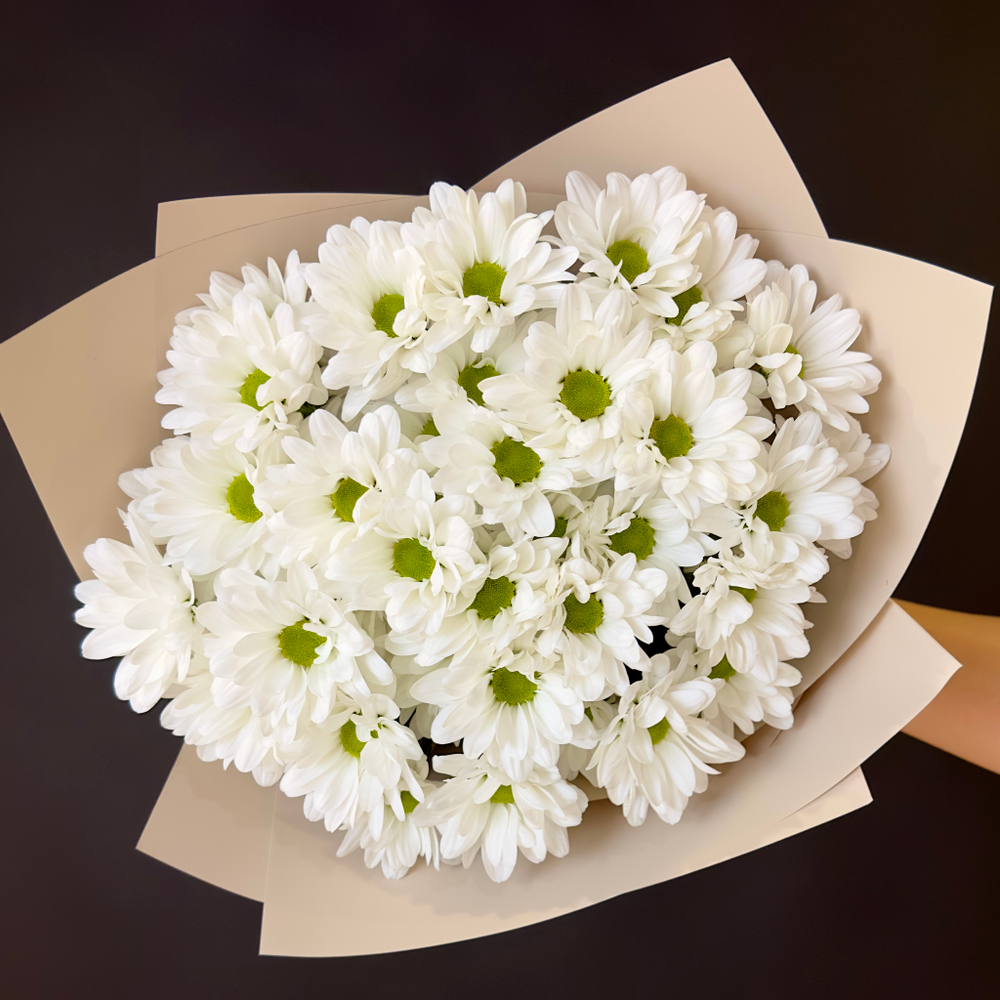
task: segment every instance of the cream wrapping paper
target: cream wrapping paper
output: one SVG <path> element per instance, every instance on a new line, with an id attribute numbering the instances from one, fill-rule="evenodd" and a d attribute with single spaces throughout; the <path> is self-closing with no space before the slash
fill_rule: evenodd
<path id="1" fill-rule="evenodd" d="M 265 901 L 263 951 L 292 954 L 344 954 L 412 947 L 519 926 L 731 857 L 863 804 L 863 778 L 844 778 L 931 699 L 957 664 L 891 604 L 800 708 L 798 726 L 721 778 L 676 828 L 654 823 L 633 831 L 605 804 L 596 804 L 573 835 L 569 859 L 519 867 L 510 891 L 472 883 L 476 874 L 445 871 L 432 882 L 415 872 L 393 891 L 354 860 L 330 861 L 337 839 L 301 819 L 300 805 L 279 795 L 274 837 L 269 834 L 277 793 L 183 751 L 139 847 L 216 884 Z M 883 605 L 918 544 L 954 455 L 972 391 L 989 303 L 988 287 L 918 262 L 823 239 L 823 226 L 794 167 L 736 68 L 726 61 L 660 86 L 560 134 L 490 176 L 484 186 L 513 173 L 531 190 L 558 195 L 567 168 L 638 172 L 674 162 L 715 205 L 730 207 L 762 240 L 761 252 L 808 263 L 825 294 L 838 289 L 862 314 L 868 348 L 887 375 L 866 428 L 895 449 L 892 463 L 874 482 L 884 515 L 869 528 L 854 560 L 824 581 L 823 590 L 836 598 L 825 608 L 812 607 L 814 654 L 804 663 L 809 680 L 817 678 L 857 638 Z M 211 269 L 228 270 L 297 248 L 309 258 L 329 225 L 359 215 L 405 219 L 418 200 L 359 195 L 300 195 L 210 199 L 166 206 L 157 244 L 160 257 L 97 288 L 0 347 L 0 406 L 57 533 L 78 572 L 84 545 L 100 535 L 123 536 L 114 509 L 124 501 L 115 484 L 119 472 L 148 462 L 148 452 L 162 437 L 154 394 L 174 313 L 192 303 Z M 372 912 L 387 891 L 411 902 L 410 919 L 366 946 L 348 932 L 328 879 L 344 879 L 359 912 Z M 926 347 L 945 325 L 959 356 L 946 371 L 920 372 Z M 54 390 L 52 405 L 36 410 L 27 371 L 43 371 Z M 777 779 L 791 739 L 806 773 L 786 788 Z M 880 685 L 885 711 L 859 719 L 845 710 Z M 605 874 L 583 894 L 558 888 L 560 878 L 576 886 L 595 865 Z M 837 724 L 837 754 L 820 745 L 825 724 Z M 725 818 L 748 801 L 755 809 L 739 828 Z M 699 852 L 684 851 L 700 829 Z M 730 152 L 736 138 L 742 154 L 734 166 Z M 188 833 L 182 851 L 170 831 Z M 411 941 L 404 932 L 413 922 L 421 925 Z M 304 913 L 315 929 L 302 932 Z M 907 674 L 898 673 L 904 648 Z"/>

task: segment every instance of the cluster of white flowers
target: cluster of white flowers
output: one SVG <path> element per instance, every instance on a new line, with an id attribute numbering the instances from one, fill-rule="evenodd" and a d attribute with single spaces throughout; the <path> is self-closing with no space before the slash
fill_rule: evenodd
<path id="1" fill-rule="evenodd" d="M 710 209 L 674 168 L 631 179 L 612 173 L 603 187 L 575 172 L 555 213 L 530 214 L 522 185 L 509 181 L 482 197 L 439 183 L 409 223 L 359 220 L 331 228 L 315 263 L 245 267 L 241 281 L 216 272 L 201 305 L 178 315 L 158 400 L 173 407 L 162 422 L 175 433 L 152 453 L 151 466 L 123 475 L 131 546 L 103 538 L 86 550 L 96 578 L 78 586 L 87 657 L 123 656 L 114 689 L 139 712 L 168 697 L 161 721 L 210 760 L 219 759 L 303 799 L 306 816 L 344 834 L 340 854 L 362 848 L 366 863 L 397 879 L 418 860 L 472 863 L 478 854 L 492 880 L 505 880 L 521 854 L 534 863 L 568 851 L 568 835 L 598 788 L 637 825 L 650 810 L 673 824 L 719 766 L 743 756 L 742 738 L 763 723 L 788 728 L 799 671 L 789 663 L 809 651 L 802 604 L 821 599 L 814 586 L 875 514 L 878 501 L 863 483 L 886 463 L 888 448 L 872 443 L 857 421 L 881 377 L 868 356 L 852 349 L 861 323 L 836 295 L 821 303 L 805 268 L 754 259 L 757 244 L 725 209 Z"/>

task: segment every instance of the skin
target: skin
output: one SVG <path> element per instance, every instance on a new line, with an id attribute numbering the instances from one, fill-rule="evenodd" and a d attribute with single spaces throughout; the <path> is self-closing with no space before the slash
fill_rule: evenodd
<path id="1" fill-rule="evenodd" d="M 911 615 L 925 630 L 963 665 L 935 699 L 903 729 L 906 733 L 985 768 L 1000 773 L 1000 617 L 963 613 L 899 601 L 899 605 Z"/>

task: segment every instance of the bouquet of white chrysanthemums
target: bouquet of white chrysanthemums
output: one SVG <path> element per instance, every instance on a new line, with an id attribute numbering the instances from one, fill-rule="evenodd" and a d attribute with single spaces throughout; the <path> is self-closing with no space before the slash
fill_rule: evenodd
<path id="1" fill-rule="evenodd" d="M 564 853 L 590 797 L 607 795 L 636 826 L 652 811 L 673 824 L 719 765 L 742 757 L 741 739 L 763 723 L 787 729 L 800 672 L 788 662 L 808 652 L 802 603 L 823 600 L 814 587 L 876 511 L 877 499 L 862 483 L 886 463 L 888 448 L 872 444 L 856 419 L 881 378 L 868 355 L 853 350 L 860 318 L 835 295 L 821 303 L 804 267 L 761 261 L 731 211 L 709 208 L 673 167 L 633 179 L 612 173 L 605 188 L 575 172 L 555 213 L 529 214 L 523 187 L 510 181 L 482 197 L 439 183 L 409 223 L 357 220 L 329 230 L 317 263 L 244 268 L 242 281 L 215 272 L 202 305 L 179 314 L 157 400 L 174 407 L 162 421 L 174 434 L 151 454 L 152 465 L 123 475 L 131 546 L 102 538 L 85 552 L 97 578 L 77 587 L 88 657 L 122 656 L 114 689 L 139 712 L 169 697 L 160 720 L 210 760 L 218 759 L 304 800 L 305 815 L 345 834 L 338 854 L 363 847 L 367 864 L 399 878 L 417 861 L 482 861 L 491 879 L 507 879 L 521 851 L 532 863 Z"/>

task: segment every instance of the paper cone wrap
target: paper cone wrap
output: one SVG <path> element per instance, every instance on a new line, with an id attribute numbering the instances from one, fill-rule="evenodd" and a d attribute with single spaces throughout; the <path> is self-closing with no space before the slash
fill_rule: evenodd
<path id="1" fill-rule="evenodd" d="M 992 289 L 960 275 L 878 250 L 827 239 L 812 200 L 768 120 L 733 64 L 727 60 L 662 85 L 568 129 L 491 174 L 476 189 L 488 190 L 510 175 L 525 184 L 536 212 L 560 199 L 566 171 L 641 173 L 674 164 L 713 206 L 729 207 L 760 242 L 758 256 L 807 265 L 823 299 L 836 291 L 862 315 L 861 349 L 871 353 L 885 376 L 864 424 L 874 440 L 890 444 L 893 459 L 871 484 L 882 506 L 847 562 L 837 563 L 819 586 L 830 603 L 809 606 L 811 654 L 797 664 L 805 675 L 794 728 L 779 734 L 766 728 L 747 741 L 747 757 L 714 780 L 674 827 L 653 819 L 633 829 L 608 802 L 594 802 L 570 837 L 570 855 L 538 865 L 519 864 L 509 882 L 495 886 L 480 869 L 416 869 L 396 883 L 364 868 L 361 857 L 335 858 L 339 838 L 303 818 L 301 804 L 233 769 L 199 761 L 192 747 L 183 747 L 138 848 L 201 879 L 264 902 L 261 951 L 289 955 L 347 955 L 422 947 L 523 926 L 737 856 L 851 811 L 871 800 L 859 765 L 935 697 L 959 664 L 889 599 L 925 531 L 957 448 L 975 383 Z M 328 227 L 355 217 L 407 220 L 422 198 L 356 194 L 306 194 L 203 199 L 160 206 L 155 258 L 84 295 L 0 346 L 0 408 L 53 526 L 78 574 L 89 576 L 82 549 L 99 536 L 125 538 L 116 511 L 127 502 L 116 486 L 119 473 L 148 463 L 150 450 L 165 436 L 154 396 L 175 313 L 192 305 L 213 269 L 238 274 L 243 264 L 283 258 L 292 248 L 311 260 Z M 929 362 L 946 329 L 948 366 Z M 36 406 L 39 377 L 51 388 L 44 408 Z"/>

